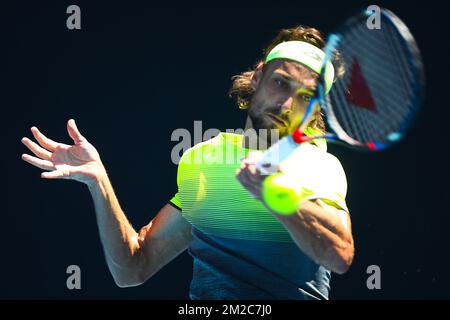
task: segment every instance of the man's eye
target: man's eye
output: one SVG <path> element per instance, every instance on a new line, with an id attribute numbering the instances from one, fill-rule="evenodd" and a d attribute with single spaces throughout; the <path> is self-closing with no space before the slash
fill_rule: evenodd
<path id="1" fill-rule="evenodd" d="M 312 97 L 309 95 L 303 95 L 302 97 L 305 102 L 309 102 L 310 101 Z"/>
<path id="2" fill-rule="evenodd" d="M 277 85 L 278 86 L 282 88 L 286 88 L 288 84 L 287 83 L 287 82 L 281 79 L 277 78 L 276 80 L 275 78 L 275 82 Z"/>

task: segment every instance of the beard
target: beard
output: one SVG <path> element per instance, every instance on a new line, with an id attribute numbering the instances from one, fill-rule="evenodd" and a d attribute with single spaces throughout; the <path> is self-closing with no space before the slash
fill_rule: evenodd
<path id="1" fill-rule="evenodd" d="M 252 103 L 248 110 L 248 115 L 252 123 L 252 126 L 260 138 L 264 138 L 267 139 L 268 146 L 269 146 L 275 143 L 282 137 L 288 134 L 288 128 L 284 126 L 279 126 L 270 119 L 267 115 L 267 113 L 272 114 L 282 119 L 287 123 L 290 121 L 285 117 L 281 116 L 281 107 L 254 108 L 252 108 Z M 263 110 L 262 112 L 259 110 Z"/>
<path id="2" fill-rule="evenodd" d="M 258 132 L 260 130 L 265 130 L 276 129 L 277 127 L 276 125 L 265 116 L 265 114 L 255 114 L 249 111 L 248 115 L 252 123 L 253 128 Z"/>

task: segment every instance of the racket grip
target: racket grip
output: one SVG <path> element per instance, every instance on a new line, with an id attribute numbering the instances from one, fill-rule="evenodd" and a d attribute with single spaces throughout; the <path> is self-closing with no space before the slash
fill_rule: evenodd
<path id="1" fill-rule="evenodd" d="M 290 155 L 291 155 L 298 146 L 298 145 L 293 139 L 291 135 L 289 135 L 279 140 L 276 144 L 272 145 L 264 154 L 262 158 L 256 163 L 256 168 L 260 171 L 262 175 L 270 175 L 279 171 L 279 167 L 282 162 Z"/>

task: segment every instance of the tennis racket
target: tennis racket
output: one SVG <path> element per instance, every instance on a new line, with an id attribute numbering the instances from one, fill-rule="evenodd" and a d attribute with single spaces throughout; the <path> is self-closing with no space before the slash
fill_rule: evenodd
<path id="1" fill-rule="evenodd" d="M 350 18 L 335 32 L 329 35 L 324 50 L 325 54 L 314 95 L 306 108 L 305 113 L 299 127 L 290 135 L 283 138 L 267 150 L 256 166 L 263 175 L 272 175 L 265 180 L 263 186 L 263 196 L 270 208 L 280 214 L 288 215 L 295 212 L 301 197 L 296 189 L 285 185 L 285 176 L 275 173 L 279 171 L 280 164 L 292 154 L 300 144 L 320 138 L 335 143 L 341 143 L 356 150 L 379 151 L 392 146 L 404 137 L 417 115 L 422 100 L 425 82 L 423 65 L 420 53 L 414 38 L 404 23 L 393 13 L 386 9 L 381 9 L 378 16 L 380 28 L 369 28 L 367 22 L 371 15 L 378 12 L 365 10 Z M 343 76 L 336 78 L 329 94 L 325 94 L 325 67 L 328 62 L 335 64 L 338 51 L 346 70 Z M 309 122 L 319 108 L 323 111 L 329 131 L 316 136 L 306 135 L 305 131 Z"/>
<path id="2" fill-rule="evenodd" d="M 379 29 L 370 29 L 367 24 L 368 18 L 376 12 L 365 10 L 348 19 L 337 31 L 329 35 L 324 50 L 325 56 L 315 92 L 307 107 L 299 128 L 290 135 L 284 137 L 266 151 L 256 165 L 262 174 L 268 175 L 278 171 L 279 165 L 302 143 L 321 138 L 334 143 L 340 143 L 359 150 L 378 151 L 388 148 L 403 138 L 416 117 L 421 103 L 425 84 L 423 63 L 415 40 L 405 24 L 393 13 L 385 8 L 379 11 Z M 335 79 L 331 91 L 325 96 L 324 72 L 327 61 L 334 62 L 338 50 L 346 70 L 342 77 Z M 326 133 L 315 136 L 305 136 L 305 128 L 319 107 L 323 111 L 328 128 Z"/>

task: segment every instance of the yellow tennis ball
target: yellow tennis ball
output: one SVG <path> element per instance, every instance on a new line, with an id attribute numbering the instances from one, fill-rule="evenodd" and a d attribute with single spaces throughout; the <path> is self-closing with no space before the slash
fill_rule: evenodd
<path id="1" fill-rule="evenodd" d="M 267 205 L 274 211 L 282 215 L 289 215 L 294 214 L 297 210 L 301 199 L 301 195 L 296 191 L 295 185 L 295 181 L 294 181 L 286 175 L 281 173 L 276 173 L 266 178 L 263 183 L 262 188 L 262 196 Z"/>

